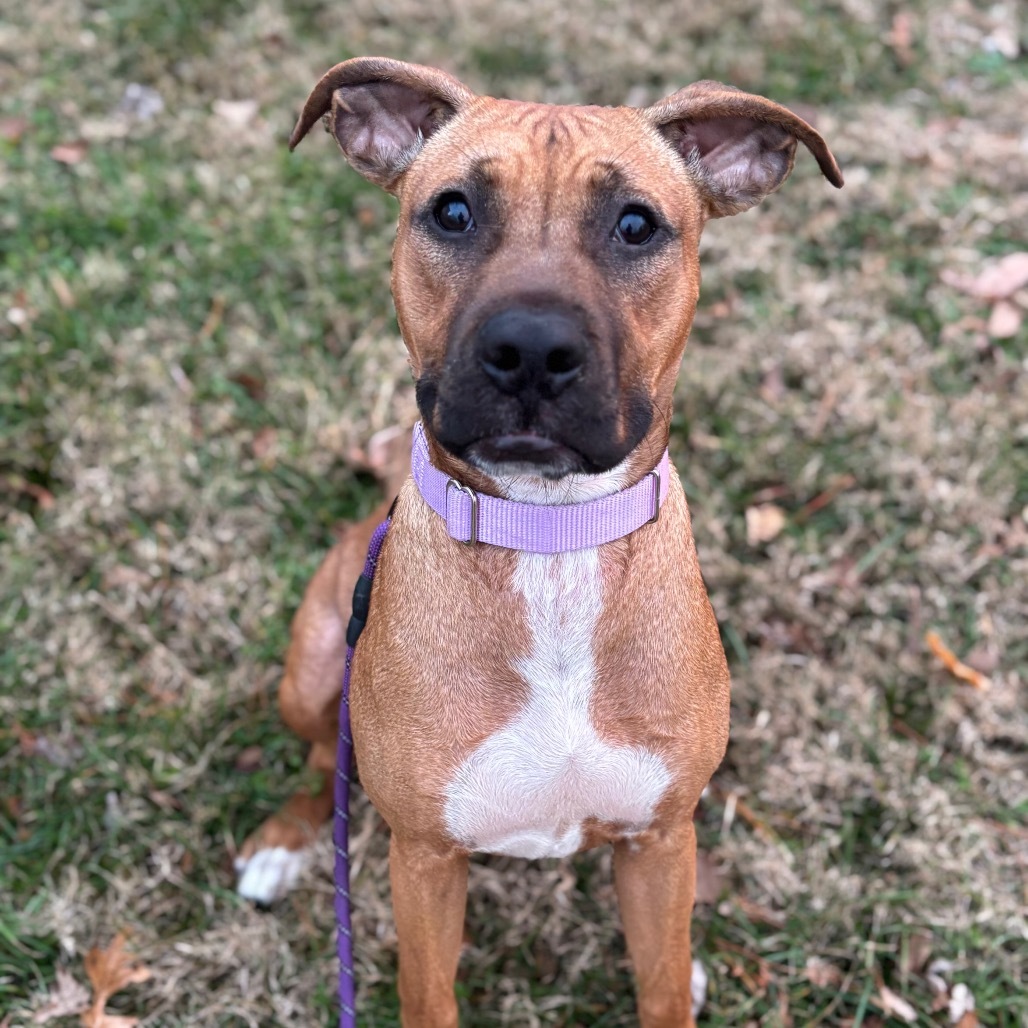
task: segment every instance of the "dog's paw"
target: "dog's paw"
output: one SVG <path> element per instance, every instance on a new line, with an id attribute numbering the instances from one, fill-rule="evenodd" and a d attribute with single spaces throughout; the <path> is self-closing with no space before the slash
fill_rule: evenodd
<path id="1" fill-rule="evenodd" d="M 307 863 L 307 853 L 302 850 L 291 850 L 280 846 L 257 850 L 248 857 L 238 856 L 235 861 L 235 869 L 238 875 L 236 890 L 239 895 L 260 905 L 268 905 L 284 897 L 296 884 Z"/>
<path id="2" fill-rule="evenodd" d="M 702 963 L 694 957 L 692 963 L 691 985 L 692 1007 L 693 1018 L 697 1017 L 705 1004 L 707 992 L 708 976 Z"/>

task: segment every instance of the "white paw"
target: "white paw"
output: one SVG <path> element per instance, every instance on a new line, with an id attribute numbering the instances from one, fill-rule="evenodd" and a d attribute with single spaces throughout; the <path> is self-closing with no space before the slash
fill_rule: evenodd
<path id="1" fill-rule="evenodd" d="M 275 847 L 256 851 L 249 859 L 236 858 L 235 869 L 239 877 L 236 890 L 240 896 L 260 904 L 268 905 L 285 896 L 295 885 L 307 862 L 307 852 L 290 850 L 283 847 Z"/>
<path id="2" fill-rule="evenodd" d="M 691 989 L 692 1001 L 692 1010 L 694 1018 L 698 1016 L 706 1001 L 708 977 L 704 967 L 701 962 L 694 957 L 692 961 Z"/>

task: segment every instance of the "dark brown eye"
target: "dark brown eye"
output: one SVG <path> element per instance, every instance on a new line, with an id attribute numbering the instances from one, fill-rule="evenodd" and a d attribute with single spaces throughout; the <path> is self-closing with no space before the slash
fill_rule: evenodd
<path id="1" fill-rule="evenodd" d="M 444 194 L 439 198 L 434 209 L 434 216 L 437 223 L 444 231 L 456 233 L 468 232 L 474 225 L 474 220 L 467 200 L 462 194 L 454 192 Z"/>
<path id="2" fill-rule="evenodd" d="M 639 245 L 646 243 L 652 237 L 656 230 L 656 226 L 648 214 L 637 209 L 630 209 L 621 214 L 615 232 L 615 237 L 626 244 Z"/>

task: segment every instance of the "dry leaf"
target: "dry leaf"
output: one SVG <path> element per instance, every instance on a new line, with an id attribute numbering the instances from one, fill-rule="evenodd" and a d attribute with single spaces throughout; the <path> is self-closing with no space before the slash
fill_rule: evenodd
<path id="1" fill-rule="evenodd" d="M 987 324 L 986 331 L 991 338 L 998 339 L 1004 339 L 1011 338 L 1019 332 L 1023 319 L 1023 312 L 1017 305 L 1007 300 L 999 300 L 992 309 Z"/>
<path id="2" fill-rule="evenodd" d="M 68 165 L 74 165 L 81 162 L 86 156 L 88 152 L 88 143 L 84 140 L 78 140 L 67 143 L 59 144 L 51 149 L 49 156 L 60 163 Z"/>
<path id="3" fill-rule="evenodd" d="M 206 318 L 198 333 L 198 338 L 202 341 L 211 337 L 221 325 L 225 309 L 225 297 L 216 293 L 212 298 L 210 309 Z"/>
<path id="4" fill-rule="evenodd" d="M 933 936 L 928 932 L 914 932 L 909 939 L 904 958 L 901 962 L 901 967 L 905 964 L 904 973 L 910 973 L 919 974 L 925 969 L 933 947 Z"/>
<path id="5" fill-rule="evenodd" d="M 886 39 L 893 49 L 899 63 L 905 67 L 910 65 L 914 60 L 914 54 L 912 46 L 913 38 L 913 19 L 908 11 L 898 11 L 893 18 L 891 34 Z"/>
<path id="6" fill-rule="evenodd" d="M 49 280 L 52 288 L 61 306 L 66 309 L 72 309 L 75 305 L 75 300 L 73 292 L 65 279 L 56 271 L 51 271 L 49 275 Z"/>
<path id="7" fill-rule="evenodd" d="M 720 897 L 724 889 L 724 881 L 714 860 L 710 853 L 704 850 L 698 850 L 696 862 L 696 877 L 695 904 L 714 905 Z"/>
<path id="8" fill-rule="evenodd" d="M 28 481 L 16 475 L 9 475 L 4 478 L 0 478 L 0 486 L 5 486 L 34 500 L 43 511 L 50 511 L 55 505 L 56 499 L 53 493 L 42 485 Z"/>
<path id="9" fill-rule="evenodd" d="M 235 761 L 234 766 L 236 770 L 242 773 L 251 773 L 259 768 L 263 761 L 263 748 L 258 745 L 251 745 L 240 751 Z"/>
<path id="10" fill-rule="evenodd" d="M 977 1024 L 977 1019 L 975 1012 L 976 1003 L 974 995 L 967 985 L 963 983 L 956 983 L 951 990 L 948 1010 L 951 1023 L 963 1025 L 969 1015 L 974 1018 L 971 1024 Z"/>
<path id="11" fill-rule="evenodd" d="M 826 989 L 838 987 L 843 979 L 843 973 L 837 966 L 817 956 L 811 956 L 806 959 L 805 972 L 808 981 L 817 987 Z"/>
<path id="12" fill-rule="evenodd" d="M 32 1023 L 43 1024 L 53 1019 L 77 1014 L 84 1010 L 89 1003 L 90 995 L 88 990 L 63 968 L 58 968 L 56 972 L 55 983 L 43 1005 L 36 1009 L 32 1016 Z"/>
<path id="13" fill-rule="evenodd" d="M 93 1004 L 82 1016 L 82 1023 L 85 1028 L 130 1028 L 138 1022 L 138 1018 L 129 1018 L 104 1014 L 104 1007 L 111 996 L 128 985 L 141 983 L 150 979 L 151 971 L 143 965 L 136 963 L 131 955 L 125 953 L 124 946 L 126 940 L 124 934 L 119 933 L 107 949 L 91 948 L 84 958 L 84 965 L 95 992 Z"/>
<path id="14" fill-rule="evenodd" d="M 149 121 L 164 109 L 164 101 L 160 94 L 152 88 L 134 82 L 127 84 L 118 108 L 119 112 L 123 113 L 142 121 Z"/>
<path id="15" fill-rule="evenodd" d="M 879 988 L 879 993 L 877 999 L 877 1004 L 884 1013 L 909 1023 L 914 1023 L 917 1019 L 917 1012 L 910 1003 L 882 984 Z"/>
<path id="16" fill-rule="evenodd" d="M 1007 255 L 974 278 L 957 272 L 947 270 L 942 273 L 942 280 L 948 285 L 970 295 L 983 299 L 995 301 L 1008 298 L 1028 283 L 1028 252 L 1017 252 Z"/>
<path id="17" fill-rule="evenodd" d="M 25 132 L 28 127 L 28 123 L 27 119 L 20 117 L 7 117 L 0 119 L 0 139 L 16 144 L 20 141 Z"/>
<path id="18" fill-rule="evenodd" d="M 253 99 L 235 100 L 224 100 L 220 99 L 214 101 L 212 105 L 213 113 L 233 128 L 242 128 L 252 122 L 258 111 L 259 104 Z"/>
<path id="19" fill-rule="evenodd" d="M 786 514 L 781 508 L 774 504 L 766 503 L 747 508 L 745 512 L 746 536 L 748 545 L 754 546 L 771 541 L 782 531 L 786 524 Z"/>
<path id="20" fill-rule="evenodd" d="M 74 762 L 73 755 L 63 746 L 44 735 L 38 735 L 20 725 L 15 722 L 15 730 L 18 736 L 19 746 L 23 755 L 27 757 L 39 757 L 58 767 L 66 768 L 71 766 Z"/>
<path id="21" fill-rule="evenodd" d="M 940 637 L 935 631 L 929 630 L 925 635 L 925 642 L 934 655 L 939 659 L 950 673 L 961 680 L 969 682 L 975 689 L 984 690 L 990 688 L 991 683 L 989 678 L 959 660 L 956 656 L 942 641 Z"/>
<path id="22" fill-rule="evenodd" d="M 967 1010 L 956 1023 L 956 1028 L 977 1028 L 979 1022 L 977 1014 L 974 1010 Z"/>
<path id="23" fill-rule="evenodd" d="M 240 386 L 247 394 L 249 398 L 259 403 L 264 403 L 267 397 L 267 382 L 263 377 L 245 372 L 239 372 L 228 377 L 230 381 Z"/>
<path id="24" fill-rule="evenodd" d="M 272 455 L 277 443 L 277 430 L 270 426 L 264 426 L 256 432 L 251 444 L 251 449 L 255 458 L 262 461 L 266 460 Z"/>

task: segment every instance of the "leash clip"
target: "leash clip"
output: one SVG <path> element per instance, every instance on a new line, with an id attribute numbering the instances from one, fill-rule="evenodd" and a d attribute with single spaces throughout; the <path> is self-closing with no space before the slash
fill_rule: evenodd
<path id="1" fill-rule="evenodd" d="M 658 521 L 660 510 L 660 494 L 661 482 L 659 469 L 655 469 L 647 474 L 648 478 L 653 477 L 654 483 L 652 505 L 652 515 L 644 524 L 652 524 Z"/>
<path id="2" fill-rule="evenodd" d="M 446 485 L 447 494 L 451 486 L 469 497 L 471 505 L 470 512 L 470 534 L 468 539 L 457 540 L 470 547 L 478 542 L 478 524 L 479 504 L 477 495 L 475 491 L 453 478 L 449 478 Z"/>

